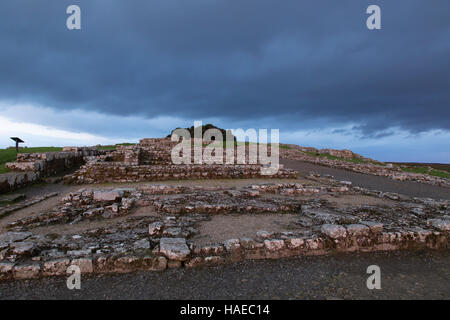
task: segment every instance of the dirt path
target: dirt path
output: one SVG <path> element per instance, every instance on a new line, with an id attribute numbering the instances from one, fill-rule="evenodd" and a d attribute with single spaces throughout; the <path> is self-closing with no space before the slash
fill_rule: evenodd
<path id="1" fill-rule="evenodd" d="M 0 282 L 0 299 L 450 299 L 450 255 L 448 251 L 428 252 L 400 252 L 361 254 L 351 254 L 331 256 L 315 256 L 278 260 L 251 261 L 208 268 L 167 270 L 161 273 L 155 272 L 143 272 L 114 275 L 81 276 L 81 290 L 67 290 L 66 278 L 51 278 L 36 280 Z M 368 276 L 367 267 L 374 264 L 379 266 L 381 271 L 381 290 L 367 290 L 366 283 Z"/>
<path id="2" fill-rule="evenodd" d="M 280 163 L 285 165 L 286 168 L 297 170 L 306 175 L 308 173 L 312 171 L 321 174 L 328 174 L 333 176 L 338 180 L 352 181 L 353 185 L 375 190 L 389 192 L 393 192 L 410 196 L 437 199 L 450 199 L 450 188 L 447 188 L 409 181 L 397 181 L 384 177 L 353 172 L 345 170 L 327 167 L 301 161 L 295 160 L 280 159 Z"/>

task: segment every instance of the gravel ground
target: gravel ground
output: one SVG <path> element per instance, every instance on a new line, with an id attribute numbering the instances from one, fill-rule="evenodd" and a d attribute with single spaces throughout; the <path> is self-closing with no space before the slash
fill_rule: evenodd
<path id="1" fill-rule="evenodd" d="M 328 174 L 333 176 L 338 180 L 352 181 L 353 185 L 375 190 L 389 192 L 393 192 L 410 196 L 437 199 L 450 199 L 450 189 L 443 187 L 409 181 L 397 181 L 384 177 L 353 172 L 345 170 L 327 167 L 306 162 L 295 160 L 280 159 L 280 163 L 285 165 L 286 168 L 297 170 L 305 174 L 312 171 L 323 175 Z"/>
<path id="2" fill-rule="evenodd" d="M 450 299 L 450 251 L 425 251 L 404 252 L 353 254 L 344 254 L 329 256 L 304 257 L 276 260 L 247 261 L 239 263 L 214 267 L 185 270 L 168 270 L 162 273 L 152 272 L 147 273 L 143 272 L 114 275 L 99 275 L 81 278 L 81 290 L 68 290 L 64 278 L 51 278 L 36 280 L 0 282 L 0 299 L 446 299 Z M 367 266 L 376 264 L 381 268 L 381 290 L 370 290 L 366 288 Z"/>

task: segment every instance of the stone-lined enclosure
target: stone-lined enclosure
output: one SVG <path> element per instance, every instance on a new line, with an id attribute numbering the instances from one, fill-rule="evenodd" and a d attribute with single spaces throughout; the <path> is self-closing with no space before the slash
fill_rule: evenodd
<path id="1" fill-rule="evenodd" d="M 333 252 L 373 251 L 428 248 L 433 249 L 448 249 L 448 238 L 450 234 L 450 201 L 410 198 L 395 194 L 372 191 L 350 186 L 349 183 L 311 177 L 310 185 L 293 182 L 277 183 L 262 183 L 236 186 L 170 185 L 141 184 L 135 187 L 105 189 L 101 188 L 84 188 L 60 198 L 60 204 L 48 211 L 10 223 L 7 227 L 9 231 L 0 235 L 0 279 L 21 279 L 57 275 L 66 275 L 68 265 L 79 265 L 83 273 L 129 272 L 137 270 L 163 270 L 167 268 L 187 268 L 239 261 L 245 259 L 272 259 L 302 255 L 321 255 Z M 215 236 L 199 234 L 203 224 L 214 220 L 214 216 L 233 216 L 266 215 L 285 214 L 294 217 L 288 229 L 283 231 L 259 231 L 254 234 L 208 243 L 202 238 Z M 87 221 L 111 222 L 101 227 L 89 228 L 89 223 L 83 232 L 63 234 L 39 231 L 49 227 L 68 225 L 76 226 Z M 351 197 L 367 197 L 375 204 L 369 205 L 356 203 L 344 206 L 337 205 L 333 201 Z"/>

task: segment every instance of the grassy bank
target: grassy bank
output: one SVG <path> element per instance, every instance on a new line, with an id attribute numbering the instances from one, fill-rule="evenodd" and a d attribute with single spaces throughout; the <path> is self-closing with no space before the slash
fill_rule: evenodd
<path id="1" fill-rule="evenodd" d="M 430 167 L 411 166 L 409 167 L 401 167 L 401 170 L 405 172 L 409 172 L 422 174 L 426 174 L 442 178 L 450 178 L 450 173 L 445 171 L 439 170 L 434 169 Z"/>

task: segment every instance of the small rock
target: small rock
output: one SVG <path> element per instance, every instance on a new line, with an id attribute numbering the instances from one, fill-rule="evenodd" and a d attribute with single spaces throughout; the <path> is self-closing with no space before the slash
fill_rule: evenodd
<path id="1" fill-rule="evenodd" d="M 344 238 L 346 237 L 346 229 L 343 227 L 339 225 L 328 224 L 324 224 L 321 228 L 321 232 L 329 237 L 333 239 Z"/>
<path id="2" fill-rule="evenodd" d="M 31 254 L 33 252 L 34 248 L 34 244 L 31 242 L 17 242 L 10 245 L 10 246 L 14 254 L 21 255 L 27 254 Z"/>
<path id="3" fill-rule="evenodd" d="M 83 273 L 92 273 L 93 271 L 93 264 L 92 259 L 88 258 L 79 258 L 77 259 L 73 259 L 70 263 L 70 265 L 75 265 L 79 267 L 82 274 Z"/>
<path id="4" fill-rule="evenodd" d="M 370 231 L 369 227 L 361 224 L 351 224 L 346 226 L 347 231 L 350 236 L 355 236 L 359 237 L 368 236 Z"/>
<path id="5" fill-rule="evenodd" d="M 238 250 L 240 247 L 240 243 L 239 239 L 229 239 L 224 242 L 224 246 L 227 251 L 231 251 Z"/>
<path id="6" fill-rule="evenodd" d="M 284 240 L 274 239 L 276 240 L 266 240 L 264 241 L 264 245 L 268 251 L 277 251 L 283 249 L 285 246 Z"/>
<path id="7" fill-rule="evenodd" d="M 188 247 L 184 238 L 160 238 L 160 253 L 164 254 L 169 260 L 175 260 L 184 261 L 189 257 L 190 251 Z"/>
<path id="8" fill-rule="evenodd" d="M 160 235 L 163 229 L 164 225 L 162 222 L 154 222 L 149 225 L 149 235 L 151 236 L 155 236 Z"/>
<path id="9" fill-rule="evenodd" d="M 17 279 L 28 279 L 37 278 L 39 275 L 40 269 L 40 265 L 38 264 L 21 264 L 23 265 L 18 265 L 14 267 L 14 277 Z"/>
<path id="10" fill-rule="evenodd" d="M 273 234 L 269 232 L 264 230 L 261 230 L 256 233 L 256 236 L 261 239 L 267 239 L 271 238 Z"/>
<path id="11" fill-rule="evenodd" d="M 141 239 L 141 240 L 134 242 L 133 246 L 137 249 L 149 249 L 150 247 L 150 243 L 148 239 Z"/>
<path id="12" fill-rule="evenodd" d="M 441 230 L 442 231 L 450 231 L 450 220 L 433 219 L 429 219 L 428 221 L 427 219 L 427 225 L 430 225 L 437 229 Z"/>

